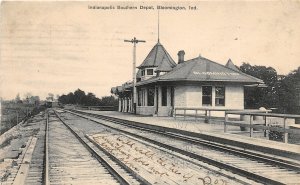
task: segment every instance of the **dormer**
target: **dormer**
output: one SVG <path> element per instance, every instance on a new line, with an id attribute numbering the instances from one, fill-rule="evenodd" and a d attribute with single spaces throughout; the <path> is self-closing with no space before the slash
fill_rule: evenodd
<path id="1" fill-rule="evenodd" d="M 141 80 L 145 80 L 157 75 L 155 73 L 154 71 L 157 69 L 154 67 L 147 67 L 139 70 L 141 70 Z"/>

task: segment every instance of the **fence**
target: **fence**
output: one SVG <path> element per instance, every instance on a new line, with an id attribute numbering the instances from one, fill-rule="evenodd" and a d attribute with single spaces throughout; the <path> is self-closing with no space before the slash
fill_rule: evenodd
<path id="1" fill-rule="evenodd" d="M 76 106 L 75 109 L 79 109 L 90 110 L 105 111 L 116 111 L 118 107 L 114 106 Z"/>
<path id="2" fill-rule="evenodd" d="M 215 108 L 208 107 L 206 108 L 197 108 L 179 107 L 175 107 L 174 110 L 174 115 L 175 119 L 179 116 L 183 117 L 185 121 L 186 119 L 186 117 L 191 117 L 195 118 L 195 121 L 197 121 L 197 118 L 205 118 L 205 122 L 209 123 L 212 118 L 211 113 L 212 112 L 224 112 L 223 116 L 221 117 L 225 117 L 225 112 L 228 111 L 241 111 L 244 109 L 233 109 Z M 258 110 L 248 110 L 254 112 L 260 111 Z M 224 120 L 225 119 L 221 120 L 224 121 Z M 271 110 L 266 110 L 269 111 Z M 178 112 L 181 111 L 180 113 Z"/>
<path id="3" fill-rule="evenodd" d="M 253 135 L 253 130 L 255 129 L 259 129 L 264 130 L 264 134 L 266 138 L 267 131 L 274 131 L 278 132 L 283 133 L 283 141 L 284 143 L 288 143 L 288 134 L 300 134 L 300 129 L 296 129 L 288 128 L 287 125 L 287 119 L 299 119 L 300 115 L 283 114 L 265 113 L 254 112 L 244 111 L 226 111 L 225 114 L 224 128 L 224 132 L 228 132 L 228 125 L 235 126 L 250 128 L 250 137 L 254 136 Z M 267 124 L 267 117 L 278 118 L 282 118 L 283 120 L 283 127 L 277 127 L 271 126 Z M 249 123 L 244 120 L 235 121 L 233 120 L 229 120 L 229 115 L 231 114 L 232 115 L 249 116 Z M 259 117 L 259 116 L 264 118 L 264 124 L 254 124 L 254 119 L 253 121 L 254 116 Z"/>
<path id="4" fill-rule="evenodd" d="M 0 115 L 1 113 L 0 120 L 0 135 L 16 125 L 22 121 L 26 120 L 28 116 L 30 116 L 32 113 L 34 109 L 34 106 L 32 105 L 21 104 L 13 103 L 3 103 L 2 105 Z"/>

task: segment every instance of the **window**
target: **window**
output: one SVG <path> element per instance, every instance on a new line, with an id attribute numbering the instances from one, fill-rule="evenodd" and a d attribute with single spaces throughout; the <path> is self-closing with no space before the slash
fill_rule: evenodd
<path id="1" fill-rule="evenodd" d="M 147 75 L 153 75 L 153 69 L 147 69 Z"/>
<path id="2" fill-rule="evenodd" d="M 162 106 L 167 106 L 167 88 L 168 87 L 164 86 L 162 88 Z"/>
<path id="3" fill-rule="evenodd" d="M 154 96 L 155 92 L 154 88 L 150 88 L 149 90 L 148 88 L 148 97 L 147 95 L 148 99 L 148 103 L 147 101 L 148 106 L 154 106 Z"/>
<path id="4" fill-rule="evenodd" d="M 225 87 L 223 86 L 216 86 L 215 89 L 215 94 L 216 92 L 215 99 L 215 105 L 218 106 L 225 106 Z"/>
<path id="5" fill-rule="evenodd" d="M 138 96 L 138 106 L 141 106 L 142 98 L 141 100 L 142 96 L 142 91 L 140 90 L 139 89 L 137 94 Z"/>
<path id="6" fill-rule="evenodd" d="M 144 89 L 142 89 L 142 99 L 141 97 L 142 101 L 142 106 L 145 106 L 146 105 L 146 101 L 145 103 L 146 99 L 145 100 L 146 96 L 146 90 Z"/>
<path id="7" fill-rule="evenodd" d="M 141 72 L 141 76 L 145 76 L 145 70 L 142 70 Z"/>
<path id="8" fill-rule="evenodd" d="M 211 107 L 212 103 L 212 86 L 202 86 L 202 105 L 210 105 Z"/>

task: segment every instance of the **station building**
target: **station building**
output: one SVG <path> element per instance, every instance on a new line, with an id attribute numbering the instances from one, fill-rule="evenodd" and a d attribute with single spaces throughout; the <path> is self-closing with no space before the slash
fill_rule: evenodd
<path id="1" fill-rule="evenodd" d="M 143 115 L 173 116 L 174 107 L 193 108 L 212 108 L 228 110 L 229 109 L 244 109 L 244 86 L 249 85 L 257 85 L 265 83 L 261 80 L 242 72 L 234 65 L 230 58 L 225 66 L 201 56 L 187 60 L 184 59 L 185 52 L 182 50 L 178 52 L 178 62 L 175 62 L 164 47 L 158 42 L 152 49 L 143 62 L 137 67 L 138 71 L 136 77 L 137 98 L 136 113 Z M 119 111 L 124 112 L 133 112 L 133 82 L 128 82 L 119 86 L 111 88 L 111 92 L 119 97 Z"/>

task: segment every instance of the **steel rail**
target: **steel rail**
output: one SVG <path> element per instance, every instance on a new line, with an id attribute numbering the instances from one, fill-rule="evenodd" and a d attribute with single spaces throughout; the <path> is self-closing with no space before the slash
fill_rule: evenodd
<path id="1" fill-rule="evenodd" d="M 44 148 L 45 152 L 43 166 L 44 166 L 43 173 L 43 183 L 44 185 L 48 185 L 50 184 L 49 177 L 49 145 L 48 147 L 49 139 L 49 115 L 48 111 L 46 112 L 45 113 L 46 118 L 45 133 L 45 139 Z"/>
<path id="2" fill-rule="evenodd" d="M 272 184 L 284 184 L 275 180 L 259 175 L 255 174 L 239 168 L 217 161 L 213 160 L 209 158 L 192 153 L 186 151 L 154 140 L 145 137 L 126 131 L 113 127 L 103 124 L 110 128 L 147 141 L 149 142 L 168 149 L 199 160 L 204 161 L 215 166 L 223 168 L 247 177 L 253 180 L 265 183 Z M 113 118 L 106 116 L 98 115 L 90 113 L 83 113 L 89 115 L 105 120 L 115 123 L 121 124 L 127 126 L 133 127 L 137 129 L 142 130 L 141 129 L 165 135 L 178 139 L 192 142 L 199 145 L 199 141 L 194 139 L 192 140 L 189 138 L 182 136 L 179 137 L 174 134 L 163 131 L 152 130 L 148 128 L 145 128 L 127 123 L 126 125 L 127 120 L 121 120 L 117 118 Z M 257 161 L 267 161 L 271 164 L 274 165 L 274 164 L 283 166 L 288 167 L 294 170 L 299 170 L 299 167 L 285 163 L 281 161 L 277 161 L 273 159 L 269 160 L 266 157 L 262 158 L 260 153 L 258 158 L 255 153 L 248 154 L 244 152 L 238 151 L 237 149 L 229 148 L 228 150 L 227 146 L 216 146 L 218 150 L 222 149 L 240 156 L 248 157 L 256 160 Z M 211 145 L 208 147 L 215 147 L 213 143 L 203 143 Z M 90 120 L 97 123 L 101 123 L 94 120 Z M 89 118 L 83 117 L 87 119 Z M 127 121 L 130 122 L 132 121 Z"/>
<path id="3" fill-rule="evenodd" d="M 109 163 L 105 160 L 93 149 L 75 132 L 69 125 L 65 123 L 62 119 L 57 113 L 58 112 L 54 111 L 55 114 L 59 119 L 71 132 L 85 147 L 100 163 L 104 165 L 113 176 L 123 185 L 128 185 L 131 184 L 119 174 Z M 104 153 L 111 159 L 128 172 L 135 177 L 138 182 L 140 182 L 140 184 L 150 185 L 152 183 L 150 183 L 146 180 L 133 171 L 132 170 L 128 170 L 128 167 L 119 160 L 115 160 L 114 161 L 115 157 L 108 153 Z M 92 142 L 95 146 L 101 150 L 101 148 L 93 142 Z M 90 142 L 90 140 L 88 137 L 87 140 L 88 138 Z"/>
<path id="4" fill-rule="evenodd" d="M 202 145 L 218 150 L 229 152 L 238 155 L 257 160 L 274 165 L 275 164 L 295 171 L 300 172 L 300 168 L 299 164 L 295 164 L 295 163 L 278 158 L 269 155 L 257 153 L 247 150 L 244 148 L 240 149 L 226 145 L 217 143 L 218 142 L 207 141 L 207 139 L 203 139 L 198 137 L 197 133 L 171 128 L 164 127 L 158 126 L 154 126 L 152 129 L 149 125 L 137 122 L 106 116 L 90 113 L 77 112 L 80 114 L 84 114 L 88 115 L 109 121 L 112 121 L 116 123 L 131 127 L 132 128 L 141 129 L 152 132 L 158 133 L 183 140 L 188 140 L 194 143 L 194 144 L 198 144 Z"/>

